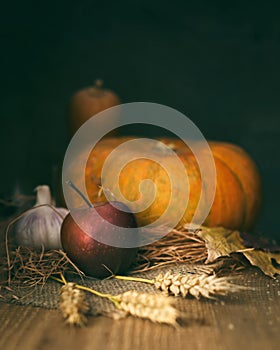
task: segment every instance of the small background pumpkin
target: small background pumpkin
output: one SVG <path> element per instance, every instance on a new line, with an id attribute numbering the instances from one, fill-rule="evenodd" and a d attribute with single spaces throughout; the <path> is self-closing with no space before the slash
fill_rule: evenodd
<path id="1" fill-rule="evenodd" d="M 216 226 L 222 226 L 233 229 L 250 230 L 256 222 L 259 213 L 261 202 L 261 185 L 259 173 L 254 162 L 242 148 L 232 144 L 221 142 L 209 142 L 215 161 L 217 176 L 217 186 L 214 201 L 210 212 L 204 224 L 211 227 Z M 144 179 L 150 179 L 160 187 L 154 202 L 147 210 L 135 215 L 139 225 L 147 224 L 158 218 L 165 210 L 170 194 L 170 183 L 167 174 L 161 170 L 159 165 L 148 159 L 139 159 L 128 164 L 120 175 L 119 181 L 120 189 L 125 198 L 134 201 L 137 197 L 138 184 Z M 100 190 L 100 179 L 102 167 L 106 158 L 113 149 L 123 142 L 132 139 L 130 136 L 120 138 L 106 138 L 99 142 L 91 153 L 87 162 L 85 180 L 89 197 L 93 203 L 104 200 L 104 196 L 97 195 Z M 201 181 L 199 168 L 195 158 L 191 151 L 181 140 L 166 138 L 160 140 L 166 144 L 173 144 L 175 150 L 182 161 L 188 172 L 190 191 L 188 206 L 182 219 L 180 225 L 191 221 L 192 217 L 197 206 L 201 191 Z M 110 189 L 114 194 L 114 189 Z M 151 153 L 155 150 L 150 149 Z"/>
<path id="2" fill-rule="evenodd" d="M 80 126 L 93 116 L 102 111 L 106 109 L 120 104 L 120 100 L 116 93 L 110 90 L 103 88 L 103 80 L 96 80 L 94 85 L 83 89 L 74 94 L 70 102 L 69 121 L 69 126 L 71 137 L 80 127 Z"/>

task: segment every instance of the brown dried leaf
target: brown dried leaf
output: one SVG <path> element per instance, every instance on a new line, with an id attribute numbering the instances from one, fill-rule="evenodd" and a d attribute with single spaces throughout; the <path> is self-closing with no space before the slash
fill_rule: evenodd
<path id="1" fill-rule="evenodd" d="M 233 253 L 242 253 L 249 261 L 253 266 L 256 266 L 261 269 L 263 273 L 271 277 L 272 277 L 276 274 L 280 274 L 280 268 L 278 268 L 274 265 L 280 264 L 280 253 L 266 252 L 260 249 L 249 248 L 244 245 L 243 240 L 239 232 L 226 229 L 220 227 L 216 228 L 209 228 L 203 227 L 201 231 L 196 234 L 204 240 L 206 247 L 208 251 L 208 255 L 206 263 L 210 263 L 214 261 L 220 257 L 229 256 Z"/>
<path id="2" fill-rule="evenodd" d="M 243 253 L 245 257 L 249 260 L 252 265 L 255 266 L 259 267 L 263 272 L 265 274 L 271 277 L 272 277 L 276 274 L 280 274 L 280 265 L 279 268 L 278 268 L 273 265 L 273 260 L 278 264 L 280 264 L 280 254 L 278 253 L 272 253 L 266 252 L 259 250 L 251 250 L 253 251 L 248 251 Z"/>
<path id="3" fill-rule="evenodd" d="M 206 247 L 208 251 L 208 255 L 206 263 L 210 263 L 214 261 L 218 258 L 222 256 L 230 256 L 230 254 L 235 252 L 239 252 L 247 248 L 242 244 L 242 240 L 238 231 L 234 231 L 222 228 L 222 227 L 213 228 L 209 228 L 203 227 L 201 231 L 196 234 L 204 240 Z"/>

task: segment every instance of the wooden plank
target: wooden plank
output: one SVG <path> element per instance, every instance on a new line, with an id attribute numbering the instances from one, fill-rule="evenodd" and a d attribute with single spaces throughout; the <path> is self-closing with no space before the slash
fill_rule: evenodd
<path id="1" fill-rule="evenodd" d="M 187 311 L 187 323 L 179 329 L 175 329 L 169 326 L 154 324 L 148 321 L 130 317 L 116 321 L 106 317 L 100 317 L 90 318 L 88 326 L 82 329 L 70 328 L 65 325 L 58 311 L 11 305 L 0 303 L 0 349 L 11 350 L 39 350 L 50 349 L 54 350 L 69 349 L 87 350 L 92 349 L 120 350 L 141 349 L 150 350 L 181 349 L 241 349 L 278 349 L 280 342 L 280 296 L 279 279 L 273 280 L 253 271 L 243 274 L 238 278 L 238 282 L 256 289 L 243 292 L 234 297 L 227 298 L 222 301 L 212 301 L 187 299 L 180 302 L 180 307 Z"/>
<path id="2" fill-rule="evenodd" d="M 255 269 L 251 269 L 235 277 L 235 282 L 252 288 L 247 291 L 220 301 L 195 300 L 191 299 L 183 300 L 177 298 L 180 308 L 186 312 L 187 318 L 186 324 L 178 330 L 169 326 L 154 324 L 148 321 L 130 317 L 116 321 L 106 317 L 90 318 L 88 326 L 82 329 L 70 328 L 64 324 L 59 311 L 42 309 L 32 307 L 11 305 L 0 302 L 0 349 L 11 350 L 36 350 L 53 349 L 82 350 L 95 349 L 122 350 L 139 349 L 143 350 L 188 349 L 212 349 L 216 350 L 233 349 L 278 349 L 280 342 L 280 289 L 279 284 L 280 278 L 274 280 L 266 277 Z M 5 223 L 1 222 L 1 232 Z M 0 250 L 5 246 L 0 243 Z"/>

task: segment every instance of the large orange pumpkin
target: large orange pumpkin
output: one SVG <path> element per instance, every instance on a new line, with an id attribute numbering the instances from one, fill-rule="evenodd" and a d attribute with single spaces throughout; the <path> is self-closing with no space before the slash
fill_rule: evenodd
<path id="1" fill-rule="evenodd" d="M 208 142 L 214 157 L 217 177 L 215 197 L 209 214 L 204 223 L 207 226 L 222 226 L 233 229 L 249 230 L 253 227 L 258 216 L 261 203 L 261 187 L 259 174 L 254 162 L 244 150 L 235 145 L 222 142 Z M 120 174 L 119 181 L 120 189 L 125 198 L 134 202 L 139 196 L 138 184 L 144 179 L 151 179 L 159 189 L 152 205 L 146 210 L 135 215 L 139 225 L 150 223 L 159 217 L 166 208 L 170 194 L 170 182 L 168 176 L 159 164 L 147 159 L 138 159 L 127 164 Z M 87 162 L 85 180 L 89 197 L 92 202 L 104 201 L 104 197 L 100 193 L 100 180 L 103 163 L 112 150 L 122 143 L 132 138 L 123 136 L 122 138 L 106 138 L 99 142 L 90 155 Z M 165 138 L 160 140 L 166 144 L 172 144 L 174 149 L 186 168 L 188 173 L 190 190 L 188 205 L 179 225 L 190 222 L 197 206 L 201 191 L 201 179 L 198 164 L 192 152 L 181 140 Z M 151 148 L 151 154 L 155 151 Z"/>

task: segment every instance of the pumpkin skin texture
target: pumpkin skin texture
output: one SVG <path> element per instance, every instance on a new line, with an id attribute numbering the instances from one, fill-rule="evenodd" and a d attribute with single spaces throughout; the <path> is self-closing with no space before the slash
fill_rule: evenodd
<path id="1" fill-rule="evenodd" d="M 101 80 L 97 80 L 94 86 L 88 87 L 81 90 L 74 94 L 70 102 L 69 121 L 69 128 L 71 136 L 75 134 L 75 133 L 80 127 L 84 123 L 93 116 L 107 109 L 120 104 L 121 103 L 119 98 L 113 91 L 106 89 L 102 87 L 103 82 Z"/>
<path id="2" fill-rule="evenodd" d="M 228 168 L 234 173 L 239 181 L 243 191 L 245 195 L 245 203 L 246 211 L 245 209 L 244 228 L 251 228 L 255 225 L 255 220 L 258 216 L 261 206 L 262 199 L 261 190 L 261 180 L 256 166 L 252 160 L 243 149 L 235 145 L 222 143 L 215 143 L 211 148 L 215 158 L 218 158 L 222 161 L 227 164 Z"/>
<path id="3" fill-rule="evenodd" d="M 231 229 L 250 230 L 255 224 L 261 207 L 261 183 L 259 174 L 255 164 L 248 154 L 238 146 L 222 142 L 209 142 L 216 166 L 216 191 L 213 204 L 207 218 L 203 224 L 210 227 L 223 226 Z M 159 218 L 166 208 L 170 194 L 170 184 L 168 176 L 160 166 L 151 160 L 143 159 L 138 159 L 127 164 L 120 174 L 119 181 L 120 190 L 125 198 L 132 201 L 138 200 L 139 194 L 138 185 L 144 179 L 150 179 L 159 187 L 155 200 L 150 207 L 143 211 L 135 214 L 136 219 L 139 226 L 148 224 Z M 189 198 L 186 210 L 178 226 L 191 222 L 200 197 L 202 184 L 198 164 L 193 154 L 183 141 L 169 138 L 159 140 L 167 145 L 172 144 L 175 151 L 187 170 L 189 182 Z M 93 203 L 106 200 L 104 196 L 100 194 L 100 180 L 103 163 L 112 150 L 122 143 L 135 137 L 122 137 L 120 138 L 107 138 L 100 141 L 90 154 L 87 163 L 85 175 L 86 188 L 90 199 Z M 180 190 L 177 195 L 180 205 L 186 205 L 187 198 L 180 198 Z M 114 188 L 109 189 L 114 193 Z M 151 154 L 155 150 L 150 150 Z"/>

